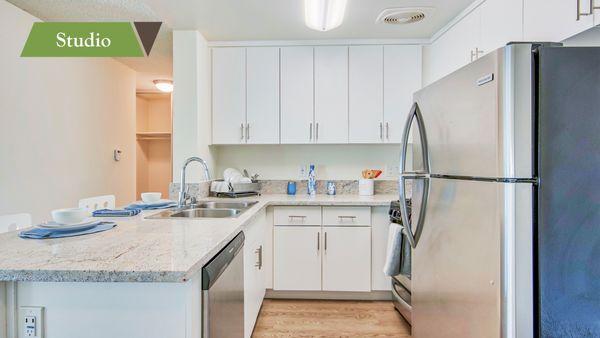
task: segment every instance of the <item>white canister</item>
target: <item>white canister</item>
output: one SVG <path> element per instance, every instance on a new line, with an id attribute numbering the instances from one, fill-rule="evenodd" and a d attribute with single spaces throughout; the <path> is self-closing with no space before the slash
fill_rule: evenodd
<path id="1" fill-rule="evenodd" d="M 374 195 L 374 180 L 372 179 L 359 179 L 359 195 L 362 196 L 370 196 Z"/>

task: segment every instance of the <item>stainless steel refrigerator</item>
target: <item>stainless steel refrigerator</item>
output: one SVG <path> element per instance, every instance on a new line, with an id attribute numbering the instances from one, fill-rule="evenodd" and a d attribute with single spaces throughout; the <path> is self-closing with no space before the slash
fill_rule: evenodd
<path id="1" fill-rule="evenodd" d="M 412 219 L 409 223 L 407 209 L 402 212 L 404 224 L 409 224 L 405 234 L 413 247 L 412 278 L 412 331 L 415 338 L 443 337 L 480 338 L 507 337 L 600 337 L 600 48 L 569 48 L 554 44 L 522 44 L 509 45 L 491 53 L 415 93 L 413 106 L 405 128 L 401 164 L 400 201 L 405 201 L 407 185 L 412 184 Z"/>

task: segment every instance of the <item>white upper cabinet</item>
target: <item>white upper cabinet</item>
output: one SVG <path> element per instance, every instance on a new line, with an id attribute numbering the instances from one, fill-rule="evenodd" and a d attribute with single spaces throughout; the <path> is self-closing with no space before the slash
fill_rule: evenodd
<path id="1" fill-rule="evenodd" d="M 583 15 L 578 18 L 578 13 L 590 13 L 590 1 L 586 0 L 524 0 L 524 39 L 532 41 L 542 41 L 559 42 L 594 26 L 594 15 Z M 581 8 L 577 8 L 579 2 Z"/>
<path id="2" fill-rule="evenodd" d="M 486 54 L 504 46 L 509 42 L 518 41 L 523 41 L 523 0 L 488 0 L 481 5 L 481 40 L 479 44 L 481 50 Z M 526 2 L 531 0 L 525 0 Z"/>
<path id="3" fill-rule="evenodd" d="M 247 48 L 247 59 L 246 63 L 247 71 L 247 111 L 245 137 L 248 144 L 279 144 L 279 48 L 275 47 L 254 47 L 252 48 Z"/>
<path id="4" fill-rule="evenodd" d="M 314 141 L 317 143 L 348 143 L 348 47 L 344 46 L 327 46 L 325 47 L 315 47 L 314 51 L 315 103 L 315 128 Z"/>
<path id="5" fill-rule="evenodd" d="M 412 95 L 422 87 L 422 69 L 421 65 L 422 61 L 422 47 L 415 45 L 392 45 L 384 47 L 384 119 L 384 142 L 391 143 L 401 143 L 404 125 L 413 102 Z"/>
<path id="6" fill-rule="evenodd" d="M 236 144 L 245 143 L 246 89 L 246 52 L 245 48 L 220 48 L 212 50 L 212 117 L 213 133 L 212 138 L 214 144 Z"/>
<path id="7" fill-rule="evenodd" d="M 383 46 L 351 46 L 349 49 L 349 143 L 379 143 L 383 141 L 384 128 L 383 113 Z"/>
<path id="8" fill-rule="evenodd" d="M 281 143 L 286 144 L 295 144 L 312 143 L 314 140 L 314 108 L 313 93 L 314 89 L 313 68 L 313 47 L 283 47 L 281 50 L 281 92 L 280 96 L 281 104 Z"/>

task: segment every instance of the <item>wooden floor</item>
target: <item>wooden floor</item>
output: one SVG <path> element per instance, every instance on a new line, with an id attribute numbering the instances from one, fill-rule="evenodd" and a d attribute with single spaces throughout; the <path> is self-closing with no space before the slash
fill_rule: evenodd
<path id="1" fill-rule="evenodd" d="M 410 327 L 398 313 L 390 301 L 341 301 L 319 300 L 285 300 L 265 299 L 253 334 L 252 338 L 273 337 L 405 337 L 410 337 Z"/>

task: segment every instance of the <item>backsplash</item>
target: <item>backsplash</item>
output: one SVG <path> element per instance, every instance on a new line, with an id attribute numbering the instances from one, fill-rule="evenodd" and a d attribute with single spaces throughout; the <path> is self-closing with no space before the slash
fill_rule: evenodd
<path id="1" fill-rule="evenodd" d="M 288 180 L 260 180 L 261 194 L 286 194 Z M 336 185 L 336 193 L 340 195 L 354 195 L 358 194 L 358 180 L 333 180 Z M 398 180 L 375 180 L 374 184 L 375 194 L 398 194 Z M 205 198 L 209 196 L 210 181 L 209 182 L 195 183 L 188 184 L 188 191 L 191 196 L 198 198 Z M 175 200 L 178 198 L 180 183 L 171 183 L 169 189 L 169 198 Z M 307 180 L 296 181 L 298 194 L 305 194 L 307 191 Z M 326 183 L 330 180 L 317 180 L 317 194 L 326 194 Z M 411 196 L 411 185 L 407 183 L 407 196 Z"/>

